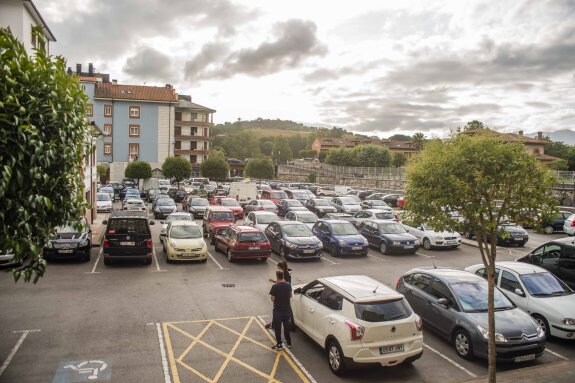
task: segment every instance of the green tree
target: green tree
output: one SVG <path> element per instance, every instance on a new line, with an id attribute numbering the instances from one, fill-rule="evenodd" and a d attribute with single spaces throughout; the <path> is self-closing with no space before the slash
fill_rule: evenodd
<path id="1" fill-rule="evenodd" d="M 410 161 L 407 168 L 408 185 L 406 191 L 406 199 L 410 202 L 406 206 L 407 211 L 416 221 L 425 222 L 437 230 L 452 229 L 458 227 L 458 223 L 450 213 L 456 210 L 463 217 L 469 230 L 475 234 L 482 261 L 487 271 L 488 283 L 488 359 L 489 363 L 488 376 L 490 382 L 495 382 L 495 348 L 493 296 L 497 250 L 496 244 L 499 224 L 506 220 L 518 220 L 523 209 L 541 211 L 545 213 L 554 211 L 554 201 L 550 194 L 553 178 L 549 171 L 540 165 L 534 157 L 527 153 L 521 143 L 512 143 L 504 141 L 488 131 L 484 131 L 472 136 L 460 134 L 444 142 L 438 140 L 430 141 L 419 155 Z"/>
<path id="2" fill-rule="evenodd" d="M 271 159 L 267 157 L 257 157 L 259 158 L 250 159 L 247 164 L 244 170 L 244 174 L 249 177 L 260 179 L 273 179 L 275 175 L 275 171 L 273 163 Z"/>
<path id="3" fill-rule="evenodd" d="M 488 128 L 483 122 L 475 120 L 474 120 L 467 123 L 466 124 L 463 129 L 464 132 L 479 131 L 488 129 Z"/>
<path id="4" fill-rule="evenodd" d="M 326 151 L 321 151 L 318 156 L 318 160 L 321 162 L 325 162 L 327 157 L 328 152 Z"/>
<path id="5" fill-rule="evenodd" d="M 410 139 L 418 151 L 422 149 L 426 140 L 425 135 L 421 132 L 417 132 L 413 134 L 413 135 Z"/>
<path id="6" fill-rule="evenodd" d="M 305 150 L 301 150 L 299 153 L 299 157 L 302 158 L 317 158 L 318 156 L 316 151 L 315 150 L 307 149 Z"/>
<path id="7" fill-rule="evenodd" d="M 107 166 L 102 164 L 98 164 L 97 167 L 97 172 L 98 178 L 99 178 L 101 183 L 104 184 L 108 181 L 107 176 L 108 178 L 108 168 Z"/>
<path id="8" fill-rule="evenodd" d="M 355 166 L 378 167 L 390 167 L 392 158 L 388 148 L 383 146 L 369 144 L 367 145 L 359 145 L 353 148 L 345 150 L 351 152 L 348 154 L 349 162 L 345 166 Z"/>
<path id="9" fill-rule="evenodd" d="M 177 181 L 179 187 L 179 182 L 189 177 L 192 170 L 192 166 L 189 160 L 183 157 L 167 157 L 162 165 L 162 172 L 166 178 L 173 179 Z"/>
<path id="10" fill-rule="evenodd" d="M 552 161 L 549 165 L 549 169 L 564 171 L 569 169 L 569 165 L 567 160 L 563 159 L 559 159 Z"/>
<path id="11" fill-rule="evenodd" d="M 42 249 L 54 231 L 55 227 L 76 219 L 84 214 L 87 205 L 83 199 L 84 189 L 82 168 L 85 159 L 93 150 L 89 124 L 85 112 L 87 100 L 76 77 L 67 76 L 65 58 L 49 56 L 45 48 L 46 44 L 43 35 L 38 28 L 32 30 L 39 46 L 33 58 L 28 55 L 23 46 L 12 34 L 9 29 L 0 28 L 0 134 L 0 195 L 2 199 L 0 210 L 0 254 L 10 250 L 18 261 L 24 261 L 30 256 L 24 266 L 13 270 L 14 279 L 36 283 L 46 270 L 46 261 L 41 257 Z"/>
<path id="12" fill-rule="evenodd" d="M 274 145 L 273 141 L 265 140 L 267 141 L 262 141 L 260 145 L 260 149 L 261 153 L 267 156 L 271 156 L 273 151 L 273 147 Z"/>
<path id="13" fill-rule="evenodd" d="M 203 177 L 207 177 L 214 180 L 218 181 L 222 181 L 229 177 L 229 165 L 222 154 L 218 153 L 212 153 L 208 159 L 202 162 L 200 170 Z"/>
<path id="14" fill-rule="evenodd" d="M 575 153 L 575 147 L 570 145 L 565 144 L 562 142 L 554 142 L 549 140 L 549 143 L 545 145 L 544 149 L 544 153 L 547 155 L 560 158 L 565 160 L 569 160 Z"/>
<path id="15" fill-rule="evenodd" d="M 273 155 L 273 159 L 279 163 L 284 165 L 288 161 L 293 159 L 293 154 L 289 145 L 288 140 L 284 137 L 277 137 L 274 142 Z"/>
<path id="16" fill-rule="evenodd" d="M 292 154 L 299 153 L 300 151 L 305 149 L 307 145 L 307 140 L 305 136 L 300 136 L 302 135 L 298 134 L 288 138 L 288 143 L 292 152 Z"/>
<path id="17" fill-rule="evenodd" d="M 150 164 L 146 162 L 142 161 L 134 161 L 129 163 L 125 170 L 125 177 L 128 178 L 135 179 L 139 189 L 139 183 L 140 179 L 147 179 L 152 177 L 152 170 Z"/>
<path id="18" fill-rule="evenodd" d="M 331 165 L 346 166 L 352 162 L 351 155 L 350 151 L 342 147 L 334 149 L 330 149 L 327 153 L 325 160 L 326 163 Z"/>
<path id="19" fill-rule="evenodd" d="M 393 166 L 397 167 L 397 168 L 405 166 L 405 165 L 407 162 L 407 158 L 405 154 L 400 152 L 398 152 L 393 154 L 393 158 L 392 160 Z"/>
<path id="20" fill-rule="evenodd" d="M 390 136 L 388 139 L 391 141 L 408 141 L 412 138 L 410 136 L 401 134 L 397 134 Z"/>

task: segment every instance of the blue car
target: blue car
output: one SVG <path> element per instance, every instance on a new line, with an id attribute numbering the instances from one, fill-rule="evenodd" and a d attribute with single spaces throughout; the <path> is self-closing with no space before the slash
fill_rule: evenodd
<path id="1" fill-rule="evenodd" d="M 322 241 L 324 249 L 328 251 L 335 257 L 347 255 L 352 255 L 367 256 L 369 245 L 365 237 L 361 235 L 353 224 L 345 220 L 322 220 L 316 222 L 311 231 Z"/>

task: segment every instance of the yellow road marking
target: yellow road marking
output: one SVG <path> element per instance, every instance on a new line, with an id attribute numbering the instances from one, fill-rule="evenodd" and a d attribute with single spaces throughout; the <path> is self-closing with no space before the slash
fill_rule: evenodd
<path id="1" fill-rule="evenodd" d="M 167 323 L 163 323 L 163 331 L 167 348 L 169 361 L 170 361 L 170 365 L 174 382 L 175 383 L 181 383 L 179 377 L 179 375 L 177 369 L 176 362 L 174 356 L 168 329 L 168 325 Z"/>

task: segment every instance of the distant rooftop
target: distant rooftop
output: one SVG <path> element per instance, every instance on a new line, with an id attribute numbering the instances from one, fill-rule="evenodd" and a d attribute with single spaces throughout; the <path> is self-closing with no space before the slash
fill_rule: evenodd
<path id="1" fill-rule="evenodd" d="M 129 85 L 123 85 L 115 83 L 97 83 L 95 88 L 94 97 L 95 99 L 136 100 L 148 101 L 167 102 L 174 103 L 178 102 L 177 97 L 173 88 L 170 84 L 164 87 Z"/>

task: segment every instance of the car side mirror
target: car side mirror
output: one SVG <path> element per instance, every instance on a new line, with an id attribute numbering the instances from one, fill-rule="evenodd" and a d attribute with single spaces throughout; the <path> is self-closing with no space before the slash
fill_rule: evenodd
<path id="1" fill-rule="evenodd" d="M 516 294 L 523 297 L 525 296 L 525 293 L 523 292 L 524 291 L 518 288 L 517 288 L 514 290 L 515 294 Z"/>
<path id="2" fill-rule="evenodd" d="M 437 300 L 437 304 L 445 308 L 449 307 L 448 306 L 448 302 L 449 303 L 447 299 L 445 298 L 441 298 Z"/>
<path id="3" fill-rule="evenodd" d="M 151 225 L 155 225 L 155 221 L 149 221 L 150 226 Z"/>
<path id="4" fill-rule="evenodd" d="M 293 291 L 295 292 L 293 293 L 297 295 L 302 293 L 302 289 L 301 288 L 297 288 Z"/>
<path id="5" fill-rule="evenodd" d="M 167 236 L 167 233 L 160 233 L 160 236 L 164 237 Z"/>
<path id="6" fill-rule="evenodd" d="M 103 220 L 102 223 L 104 225 L 105 225 L 109 222 L 107 220 Z"/>

